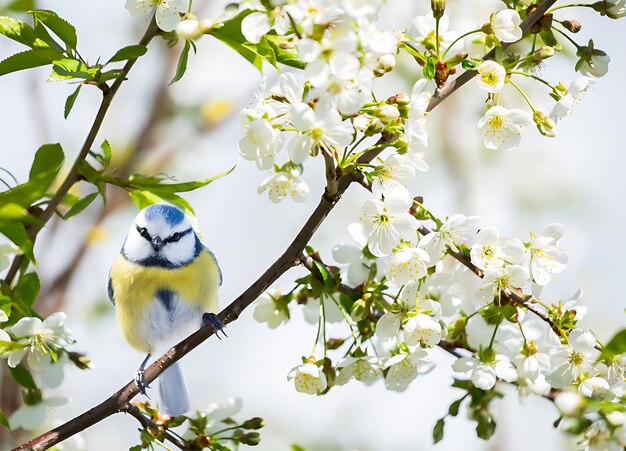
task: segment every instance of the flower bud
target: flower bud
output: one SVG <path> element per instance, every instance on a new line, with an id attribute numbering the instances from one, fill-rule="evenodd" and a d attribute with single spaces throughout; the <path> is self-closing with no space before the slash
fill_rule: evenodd
<path id="1" fill-rule="evenodd" d="M 195 19 L 187 19 L 182 21 L 177 24 L 175 29 L 178 36 L 183 39 L 190 40 L 194 40 L 201 36 L 203 32 L 201 25 L 199 21 Z"/>
<path id="2" fill-rule="evenodd" d="M 370 124 L 370 118 L 364 115 L 357 115 L 353 120 L 353 127 L 357 130 L 362 132 L 366 131 Z"/>
<path id="3" fill-rule="evenodd" d="M 259 444 L 260 440 L 260 434 L 256 432 L 250 432 L 245 434 L 238 438 L 239 442 L 243 444 L 251 446 L 255 446 Z"/>
<path id="4" fill-rule="evenodd" d="M 386 54 L 379 57 L 377 61 L 377 66 L 374 70 L 374 74 L 376 77 L 380 77 L 389 72 L 393 70 L 395 66 L 395 56 L 392 54 Z"/>
<path id="5" fill-rule="evenodd" d="M 541 112 L 537 110 L 533 115 L 533 119 L 536 124 L 539 131 L 542 135 L 549 137 L 556 137 L 556 124 L 552 119 Z"/>
<path id="6" fill-rule="evenodd" d="M 573 33 L 577 33 L 581 30 L 582 26 L 581 23 L 575 20 L 565 20 L 560 22 L 567 30 Z"/>
<path id="7" fill-rule="evenodd" d="M 361 321 L 367 317 L 369 313 L 369 309 L 368 302 L 363 299 L 358 299 L 353 305 L 351 309 L 351 318 L 357 322 Z"/>
<path id="8" fill-rule="evenodd" d="M 439 19 L 444 15 L 445 11 L 445 0 L 431 0 L 431 7 L 433 15 L 435 19 Z"/>
<path id="9" fill-rule="evenodd" d="M 533 58 L 539 60 L 546 59 L 551 57 L 554 56 L 555 52 L 554 48 L 549 46 L 542 46 L 535 50 L 534 55 L 533 53 Z"/>
<path id="10" fill-rule="evenodd" d="M 398 109 L 395 105 L 383 104 L 376 109 L 375 114 L 383 123 L 388 123 L 400 117 L 400 113 Z"/>
<path id="11" fill-rule="evenodd" d="M 241 426 L 242 428 L 247 429 L 254 429 L 254 430 L 263 428 L 264 426 L 264 419 L 259 417 L 255 417 L 253 418 L 248 420 L 244 422 Z"/>

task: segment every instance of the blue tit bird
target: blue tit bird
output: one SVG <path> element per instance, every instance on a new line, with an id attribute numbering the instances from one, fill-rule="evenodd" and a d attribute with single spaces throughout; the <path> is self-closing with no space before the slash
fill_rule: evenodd
<path id="1" fill-rule="evenodd" d="M 131 226 L 120 253 L 111 268 L 108 284 L 109 298 L 115 306 L 117 320 L 121 333 L 130 346 L 147 355 L 137 371 L 135 381 L 140 392 L 145 394 L 144 369 L 152 354 L 164 351 L 197 329 L 204 323 L 211 324 L 218 332 L 224 328 L 214 312 L 218 310 L 218 288 L 222 281 L 222 274 L 215 256 L 200 240 L 193 228 L 190 218 L 173 206 L 162 204 L 155 204 L 140 211 Z M 190 410 L 186 385 L 179 364 L 175 363 L 161 374 L 159 380 L 159 393 L 163 410 L 170 415 L 178 415 Z"/>

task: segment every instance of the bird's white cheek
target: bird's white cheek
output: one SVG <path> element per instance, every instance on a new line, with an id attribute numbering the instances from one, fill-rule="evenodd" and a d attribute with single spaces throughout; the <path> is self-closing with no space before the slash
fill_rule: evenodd
<path id="1" fill-rule="evenodd" d="M 138 261 L 144 259 L 148 257 L 152 254 L 152 248 L 148 241 L 138 235 L 131 232 L 128 237 L 124 245 L 124 253 L 129 260 L 134 261 Z"/>
<path id="2" fill-rule="evenodd" d="M 192 234 L 188 234 L 176 243 L 169 243 L 163 248 L 162 253 L 165 258 L 169 261 L 176 264 L 188 262 L 194 258 L 195 250 L 195 238 Z"/>

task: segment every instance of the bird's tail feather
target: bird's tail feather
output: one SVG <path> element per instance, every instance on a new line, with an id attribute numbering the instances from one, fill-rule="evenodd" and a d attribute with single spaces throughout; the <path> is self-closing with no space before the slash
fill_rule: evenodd
<path id="1" fill-rule="evenodd" d="M 175 363 L 164 371 L 159 378 L 159 391 L 162 409 L 168 415 L 173 416 L 183 414 L 189 410 L 189 399 L 186 384 L 179 363 Z"/>

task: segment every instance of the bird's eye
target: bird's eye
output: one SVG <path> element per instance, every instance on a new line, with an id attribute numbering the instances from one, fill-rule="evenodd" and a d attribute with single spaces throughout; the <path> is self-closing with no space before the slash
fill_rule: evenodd
<path id="1" fill-rule="evenodd" d="M 139 234 L 144 238 L 147 240 L 150 240 L 151 238 L 146 228 L 144 227 L 142 227 L 137 229 Z"/>
<path id="2" fill-rule="evenodd" d="M 168 241 L 173 242 L 177 242 L 180 240 L 181 236 L 181 234 L 177 232 L 173 234 L 172 234 L 169 239 Z"/>

